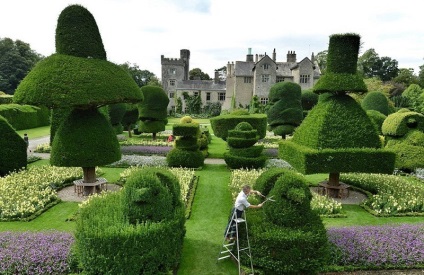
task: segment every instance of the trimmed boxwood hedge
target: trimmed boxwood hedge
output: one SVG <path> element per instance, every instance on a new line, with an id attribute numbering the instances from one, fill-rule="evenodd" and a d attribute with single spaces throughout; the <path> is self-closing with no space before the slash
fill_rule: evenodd
<path id="1" fill-rule="evenodd" d="M 197 150 L 194 151 L 190 150 L 185 150 L 177 148 L 173 148 L 171 151 L 169 151 L 166 157 L 168 165 L 168 166 L 172 167 L 176 167 L 197 168 L 203 166 L 204 162 L 204 155 L 201 151 Z"/>
<path id="2" fill-rule="evenodd" d="M 279 157 L 284 160 L 288 161 L 296 170 L 304 174 L 308 174 L 323 173 L 332 171 L 345 172 L 353 172 L 376 173 L 391 174 L 393 171 L 393 165 L 395 161 L 395 154 L 386 150 L 370 148 L 350 148 L 328 149 L 315 149 L 288 141 L 280 141 L 279 148 Z"/>
<path id="3" fill-rule="evenodd" d="M 246 157 L 234 155 L 228 152 L 224 152 L 224 159 L 228 167 L 232 169 L 252 168 L 255 169 L 261 168 L 265 166 L 265 163 L 268 158 L 264 155 L 262 155 L 254 157 Z"/>
<path id="4" fill-rule="evenodd" d="M 199 129 L 199 124 L 195 123 L 179 123 L 173 125 L 173 135 L 176 136 L 192 136 L 194 137 L 198 135 L 200 130 Z"/>
<path id="5" fill-rule="evenodd" d="M 386 117 L 389 113 L 389 102 L 387 98 L 382 92 L 372 91 L 368 93 L 367 94 L 361 103 L 362 108 L 367 111 L 370 110 L 374 110 L 379 112 L 385 115 Z"/>
<path id="6" fill-rule="evenodd" d="M 260 155 L 263 151 L 264 149 L 264 145 L 257 145 L 246 148 L 238 148 L 230 147 L 229 149 L 229 153 L 232 155 L 243 157 L 251 158 L 252 157 L 256 157 Z"/>
<path id="7" fill-rule="evenodd" d="M 379 135 L 382 135 L 382 125 L 387 117 L 387 116 L 378 111 L 374 110 L 367 110 L 366 113 L 373 123 Z"/>
<path id="8" fill-rule="evenodd" d="M 267 116 L 264 114 L 256 114 L 238 115 L 228 114 L 226 115 L 221 115 L 210 119 L 211 126 L 213 130 L 214 135 L 226 141 L 228 135 L 228 131 L 233 129 L 241 122 L 248 122 L 252 127 L 252 128 L 257 130 L 257 134 L 259 137 L 259 139 L 263 139 L 266 135 L 267 125 Z"/>
<path id="9" fill-rule="evenodd" d="M 50 110 L 44 107 L 38 107 L 29 105 L 9 104 L 0 105 L 0 115 L 4 117 L 12 126 L 16 130 L 28 129 L 46 126 L 50 124 Z"/>
<path id="10" fill-rule="evenodd" d="M 416 129 L 424 132 L 424 115 L 416 112 L 409 111 L 403 110 L 389 115 L 383 123 L 382 128 L 383 135 L 387 136 L 396 137 L 400 137 L 405 135 L 411 129 Z"/>
<path id="11" fill-rule="evenodd" d="M 19 136 L 13 128 L 4 117 L 0 116 L 0 177 L 4 176 L 10 172 L 19 170 L 27 167 L 27 145 L 21 136 Z"/>

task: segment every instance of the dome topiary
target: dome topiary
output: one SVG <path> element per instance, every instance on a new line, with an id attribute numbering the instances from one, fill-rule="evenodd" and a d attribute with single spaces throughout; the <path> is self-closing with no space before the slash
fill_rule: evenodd
<path id="1" fill-rule="evenodd" d="M 362 108 L 367 111 L 369 110 L 373 110 L 378 111 L 384 115 L 387 116 L 389 113 L 389 102 L 387 98 L 383 93 L 375 91 L 371 92 L 369 92 L 362 101 L 361 104 Z"/>
<path id="2" fill-rule="evenodd" d="M 239 122 L 241 123 L 237 124 L 235 128 L 234 129 L 234 130 L 241 131 L 249 131 L 253 129 L 253 127 L 247 122 Z"/>
<path id="3" fill-rule="evenodd" d="M 180 119 L 180 123 L 192 123 L 193 121 L 193 119 L 189 116 L 185 116 Z"/>

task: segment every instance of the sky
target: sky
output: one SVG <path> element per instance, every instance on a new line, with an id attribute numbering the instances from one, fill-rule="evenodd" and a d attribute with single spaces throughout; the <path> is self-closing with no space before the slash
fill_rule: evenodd
<path id="1" fill-rule="evenodd" d="M 315 1 L 311 0 L 295 1 L 273 0 L 111 0 L 15 0 L 0 2 L 0 38 L 19 39 L 29 44 L 33 50 L 45 56 L 55 53 L 55 31 L 59 14 L 63 9 L 72 4 L 82 5 L 92 13 L 97 23 L 109 61 L 119 64 L 127 62 L 138 65 L 139 69 L 152 71 L 157 77 L 161 79 L 161 55 L 167 58 L 179 58 L 181 48 L 190 50 L 190 69 L 199 68 L 213 78 L 215 69 L 223 67 L 229 62 L 244 61 L 250 47 L 253 54 L 267 54 L 271 56 L 275 47 L 278 61 L 286 61 L 287 51 L 296 51 L 298 61 L 317 53 L 328 49 L 329 36 L 333 34 L 348 33 L 360 34 L 362 46 L 359 55 L 372 47 L 380 57 L 389 57 L 398 61 L 398 68 L 413 68 L 416 75 L 420 66 L 424 64 L 424 37 L 422 0 L 360 0 L 350 1 L 328 0 Z"/>

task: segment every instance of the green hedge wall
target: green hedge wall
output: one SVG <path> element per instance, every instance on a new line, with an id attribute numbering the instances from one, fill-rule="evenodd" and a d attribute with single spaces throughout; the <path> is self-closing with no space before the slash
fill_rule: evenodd
<path id="1" fill-rule="evenodd" d="M 229 154 L 236 156 L 251 158 L 253 157 L 257 157 L 263 152 L 264 146 L 262 145 L 257 145 L 246 148 L 238 148 L 230 147 L 229 150 Z"/>
<path id="2" fill-rule="evenodd" d="M 41 108 L 39 107 L 29 105 L 7 104 L 2 104 L 0 107 L 0 115 L 4 117 L 12 126 L 16 130 L 29 129 L 44 126 L 50 125 L 50 110 L 44 107 Z"/>
<path id="3" fill-rule="evenodd" d="M 234 155 L 228 152 L 224 152 L 224 159 L 228 167 L 232 169 L 243 169 L 241 168 L 257 169 L 261 168 L 265 166 L 265 163 L 268 158 L 264 155 L 262 155 L 255 157 L 246 157 Z"/>
<path id="4" fill-rule="evenodd" d="M 27 145 L 21 136 L 18 135 L 13 128 L 6 119 L 0 116 L 0 176 L 2 177 L 10 172 L 19 170 L 27 167 Z"/>
<path id="5" fill-rule="evenodd" d="M 198 150 L 194 151 L 185 150 L 177 148 L 174 148 L 170 151 L 169 151 L 166 157 L 168 165 L 171 167 L 176 167 L 197 168 L 203 166 L 204 162 L 204 154 Z"/>
<path id="6" fill-rule="evenodd" d="M 257 130 L 257 134 L 260 140 L 266 136 L 267 124 L 267 118 L 265 114 L 236 115 L 229 114 L 227 115 L 222 115 L 210 119 L 211 126 L 215 135 L 216 136 L 226 141 L 228 135 L 228 131 L 233 129 L 241 122 L 248 122 L 253 128 Z"/>
<path id="7" fill-rule="evenodd" d="M 368 148 L 341 148 L 336 150 L 332 149 L 324 149 L 318 150 L 297 144 L 291 141 L 280 141 L 279 148 L 279 157 L 288 162 L 298 171 L 304 174 L 326 173 L 331 171 L 346 172 L 353 172 L 376 173 L 391 174 L 393 171 L 393 165 L 395 161 L 396 155 L 388 150 Z"/>

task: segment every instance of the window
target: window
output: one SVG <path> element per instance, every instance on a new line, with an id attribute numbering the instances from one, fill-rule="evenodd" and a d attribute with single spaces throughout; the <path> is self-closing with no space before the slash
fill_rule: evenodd
<path id="1" fill-rule="evenodd" d="M 225 93 L 221 92 L 219 93 L 218 94 L 218 100 L 221 101 L 225 101 Z"/>
<path id="2" fill-rule="evenodd" d="M 266 97 L 261 97 L 260 99 L 260 103 L 264 105 L 266 105 L 268 102 L 268 98 Z"/>
<path id="3" fill-rule="evenodd" d="M 268 70 L 270 65 L 266 63 L 266 64 L 263 65 L 264 70 Z"/>
<path id="4" fill-rule="evenodd" d="M 276 79 L 277 84 L 279 82 L 284 82 L 284 77 L 282 76 L 277 76 Z"/>
<path id="5" fill-rule="evenodd" d="M 206 94 L 206 101 L 210 101 L 211 99 L 211 94 L 212 93 L 208 92 Z"/>
<path id="6" fill-rule="evenodd" d="M 252 83 L 252 77 L 244 77 L 244 83 Z"/>
<path id="7" fill-rule="evenodd" d="M 199 92 L 195 92 L 192 94 L 196 97 L 199 96 Z"/>
<path id="8" fill-rule="evenodd" d="M 171 86 L 175 86 L 175 81 L 176 83 L 175 79 L 170 79 L 169 82 L 170 87 Z"/>
<path id="9" fill-rule="evenodd" d="M 310 81 L 310 75 L 300 75 L 300 83 L 309 83 Z"/>
<path id="10" fill-rule="evenodd" d="M 265 74 L 261 76 L 262 82 L 268 82 L 269 80 L 269 76 L 271 75 L 267 74 Z"/>
<path id="11" fill-rule="evenodd" d="M 170 68 L 169 71 L 170 74 L 174 74 L 175 76 L 176 72 L 176 69 L 174 68 Z"/>
<path id="12" fill-rule="evenodd" d="M 169 98 L 173 98 L 174 97 L 174 93 L 172 92 L 169 93 Z"/>

